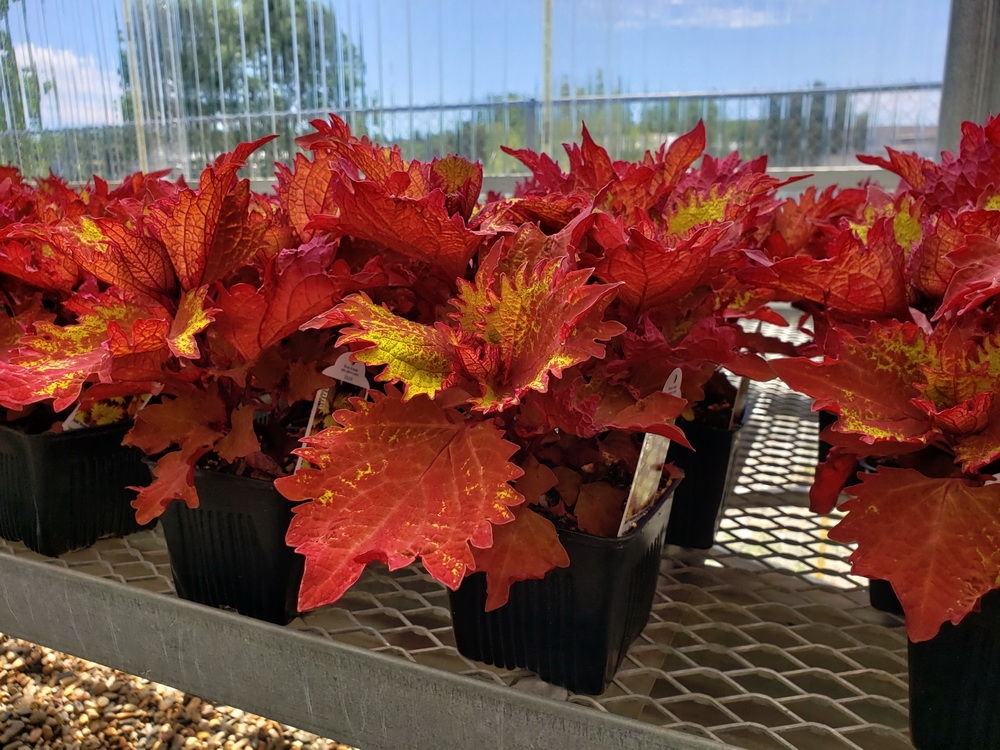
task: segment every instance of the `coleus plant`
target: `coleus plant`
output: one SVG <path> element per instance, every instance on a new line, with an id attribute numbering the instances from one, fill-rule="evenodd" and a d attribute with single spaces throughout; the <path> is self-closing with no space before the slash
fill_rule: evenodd
<path id="1" fill-rule="evenodd" d="M 741 272 L 759 252 L 779 206 L 775 191 L 784 184 L 766 173 L 766 156 L 744 163 L 735 153 L 720 161 L 704 153 L 707 138 L 703 123 L 635 163 L 613 161 L 606 150 L 595 144 L 584 127 L 581 146 L 566 146 L 570 169 L 565 175 L 550 157 L 527 151 L 510 151 L 534 173 L 514 199 L 483 210 L 492 222 L 523 211 L 522 205 L 554 200 L 557 204 L 584 207 L 594 215 L 581 244 L 584 264 L 594 267 L 597 280 L 621 284 L 611 314 L 628 328 L 617 344 L 628 349 L 608 359 L 608 376 L 620 378 L 633 368 L 635 377 L 660 384 L 675 366 L 684 369 L 684 394 L 691 407 L 686 416 L 693 417 L 695 408 L 707 406 L 705 390 L 709 383 L 732 399 L 733 394 L 719 368 L 762 381 L 775 377 L 757 351 L 785 350 L 784 346 L 747 333 L 737 322 L 742 318 L 761 318 L 783 326 L 785 321 L 765 307 L 773 292 L 743 278 Z"/>
<path id="2" fill-rule="evenodd" d="M 94 320 L 94 308 L 108 303 L 107 287 L 75 261 L 56 239 L 60 227 L 91 221 L 101 216 L 133 215 L 156 196 L 173 195 L 179 185 L 164 179 L 165 173 L 131 175 L 112 191 L 105 182 L 95 177 L 94 185 L 77 192 L 55 176 L 28 182 L 13 167 L 0 170 L 0 276 L 4 302 L 0 317 L 0 341 L 4 347 L 0 367 L 0 403 L 9 408 L 8 421 L 26 429 L 45 430 L 63 421 L 54 414 L 79 403 L 85 374 L 71 375 L 73 354 L 64 351 L 67 333 L 73 341 L 71 349 L 79 346 L 82 338 L 92 343 L 106 334 L 103 324 Z M 103 395 L 97 390 L 87 396 L 104 397 L 115 395 L 105 388 Z"/>
<path id="3" fill-rule="evenodd" d="M 764 160 L 704 159 L 701 169 L 690 169 L 705 147 L 702 126 L 637 164 L 616 163 L 584 133 L 584 146 L 568 148 L 572 168 L 567 176 L 546 156 L 518 152 L 536 175 L 512 200 L 495 199 L 473 212 L 479 182 L 462 182 L 469 170 L 454 161 L 421 165 L 352 135 L 334 117 L 300 142 L 314 153 L 281 174 L 283 200 L 307 196 L 295 225 L 304 236 L 334 235 L 361 262 L 391 261 L 389 287 L 373 288 L 311 321 L 308 327 L 348 325 L 340 339 L 361 363 L 382 368 L 379 379 L 403 386 L 335 415 L 339 425 L 308 438 L 300 454 L 308 466 L 276 484 L 289 499 L 300 500 L 287 540 L 308 558 L 299 605 L 306 609 L 337 599 L 374 558 L 396 567 L 421 557 L 430 572 L 454 588 L 469 569 L 487 570 L 490 609 L 504 603 L 509 585 L 567 563 L 550 519 L 606 534 L 624 499 L 621 485 L 606 481 L 615 473 L 630 475 L 638 455 L 636 436 L 649 430 L 684 440 L 670 423 L 684 402 L 659 392 L 673 367 L 686 368 L 687 395 L 699 400 L 720 364 L 764 380 L 774 375 L 752 348 L 760 343 L 734 324 L 740 316 L 764 315 L 772 291 L 743 284 L 738 273 L 768 234 L 780 183 L 764 173 Z M 450 481 L 444 502 L 436 487 L 440 476 L 450 476 L 457 460 L 469 482 Z M 389 477 L 415 474 L 434 480 L 397 487 Z M 365 451 L 354 450 L 349 442 L 363 436 Z M 492 456 L 492 474 L 482 469 L 483 456 Z M 413 425 L 434 424 L 435 438 Z M 544 507 L 545 517 L 525 510 Z M 388 505 L 375 498 L 400 498 Z"/>
<path id="4" fill-rule="evenodd" d="M 73 324 L 47 329 L 31 343 L 34 359 L 21 361 L 23 400 L 55 396 L 67 403 L 78 396 L 83 385 L 93 383 L 88 393 L 153 392 L 160 398 L 140 412 L 125 441 L 158 458 L 152 483 L 141 490 L 133 503 L 140 524 L 157 517 L 176 497 L 195 507 L 199 501 L 193 483 L 194 467 L 207 461 L 270 478 L 288 470 L 282 463 L 298 436 L 288 429 L 302 403 L 306 412 L 315 391 L 331 382 L 320 373 L 333 354 L 324 337 L 298 334 L 298 326 L 342 299 L 344 291 L 362 288 L 367 277 L 355 277 L 345 262 L 337 258 L 337 244 L 320 239 L 292 246 L 295 237 L 276 199 L 253 193 L 236 172 L 266 139 L 240 145 L 205 168 L 197 186 L 158 196 L 139 210 L 121 210 L 96 218 L 84 216 L 48 227 L 44 237 L 100 283 L 101 292 Z"/>
<path id="5" fill-rule="evenodd" d="M 605 315 L 620 284 L 601 284 L 580 261 L 579 244 L 594 222 L 592 211 L 559 203 L 551 213 L 540 203 L 475 206 L 481 183 L 480 169 L 455 157 L 428 163 L 404 162 L 395 148 L 386 149 L 354 136 L 336 117 L 299 142 L 314 153 L 280 174 L 282 200 L 311 195 L 296 225 L 304 235 L 338 240 L 359 267 L 378 262 L 387 279 L 311 320 L 305 328 L 342 327 L 338 345 L 350 347 L 356 361 L 376 370 L 384 389 L 334 414 L 336 424 L 304 439 L 303 467 L 275 484 L 285 496 L 298 502 L 286 540 L 307 558 L 299 604 L 304 610 L 338 599 L 374 559 L 396 568 L 420 558 L 429 573 L 455 589 L 469 570 L 487 572 L 490 610 L 503 604 L 513 581 L 542 577 L 550 568 L 569 564 L 551 519 L 607 535 L 614 515 L 620 520 L 629 475 L 636 465 L 640 435 L 648 430 L 684 440 L 670 421 L 679 414 L 685 401 L 660 392 L 663 382 L 645 391 L 596 375 L 591 367 L 626 328 Z M 555 384 L 572 385 L 556 393 Z"/>
<path id="6" fill-rule="evenodd" d="M 504 604 L 513 581 L 542 577 L 550 568 L 569 564 L 551 521 L 527 509 L 563 481 L 574 486 L 558 493 L 561 505 L 593 504 L 583 517 L 607 515 L 604 504 L 616 508 L 620 520 L 624 494 L 614 496 L 603 472 L 592 465 L 622 463 L 611 454 L 621 450 L 608 443 L 603 458 L 597 440 L 591 441 L 591 473 L 600 479 L 571 478 L 561 455 L 554 470 L 539 462 L 538 446 L 559 443 L 558 434 L 546 420 L 555 420 L 568 436 L 591 439 L 609 430 L 653 432 L 684 440 L 670 421 L 680 413 L 685 401 L 658 391 L 638 401 L 622 388 L 616 403 L 601 402 L 609 388 L 596 388 L 575 401 L 551 404 L 538 420 L 529 408 L 530 395 L 545 392 L 554 377 L 573 380 L 579 366 L 604 355 L 606 341 L 623 331 L 621 325 L 603 318 L 616 286 L 590 283 L 591 270 L 575 268 L 569 257 L 526 261 L 509 272 L 500 272 L 504 260 L 496 249 L 482 258 L 473 282 L 461 282 L 448 312 L 431 325 L 409 321 L 362 295 L 348 297 L 337 311 L 353 324 L 342 331 L 339 343 L 353 347 L 356 361 L 383 368 L 378 379 L 399 385 L 334 415 L 339 424 L 304 439 L 305 446 L 297 451 L 310 465 L 275 483 L 281 493 L 298 504 L 286 540 L 307 558 L 299 604 L 305 610 L 337 599 L 359 576 L 367 563 L 378 558 L 395 569 L 419 557 L 430 574 L 455 589 L 469 570 L 487 571 L 490 609 Z"/>
<path id="7" fill-rule="evenodd" d="M 895 197 L 871 190 L 859 222 L 842 220 L 824 257 L 802 258 L 781 292 L 790 299 L 802 294 L 825 319 L 820 361 L 801 358 L 772 361 L 772 366 L 791 387 L 816 399 L 815 408 L 833 411 L 839 419 L 822 434 L 834 447 L 826 464 L 818 468 L 810 503 L 817 512 L 832 511 L 844 481 L 854 473 L 860 457 L 871 457 L 876 469 L 847 490 L 853 497 L 840 506 L 847 514 L 830 532 L 831 539 L 858 544 L 851 558 L 856 574 L 890 580 L 906 613 L 907 632 L 912 641 L 932 639 L 944 622 L 956 623 L 978 607 L 981 596 L 1000 586 L 1000 485 L 996 479 L 1000 456 L 1000 405 L 996 401 L 1000 371 L 996 260 L 1000 246 L 1000 202 L 996 198 L 1000 177 L 1000 120 L 992 119 L 985 128 L 965 123 L 959 155 L 945 154 L 940 166 L 916 156 L 890 152 L 889 162 L 868 158 L 898 173 L 904 179 Z M 827 290 L 821 298 L 818 281 L 825 271 Z"/>

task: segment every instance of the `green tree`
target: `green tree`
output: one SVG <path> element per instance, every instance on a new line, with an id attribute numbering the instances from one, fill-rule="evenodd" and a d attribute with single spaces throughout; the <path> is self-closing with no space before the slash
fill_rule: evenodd
<path id="1" fill-rule="evenodd" d="M 364 64 L 360 51 L 349 39 L 331 8 L 318 0 L 128 0 L 127 34 L 123 40 L 121 72 L 126 90 L 121 109 L 126 119 L 141 117 L 147 125 L 149 152 L 169 162 L 189 160 L 189 170 L 195 172 L 216 154 L 233 147 L 238 141 L 255 139 L 270 133 L 280 133 L 282 137 L 258 158 L 263 168 L 272 160 L 288 160 L 295 151 L 294 140 L 309 119 L 365 105 Z M 134 69 L 138 69 L 142 111 L 136 112 L 128 91 Z"/>

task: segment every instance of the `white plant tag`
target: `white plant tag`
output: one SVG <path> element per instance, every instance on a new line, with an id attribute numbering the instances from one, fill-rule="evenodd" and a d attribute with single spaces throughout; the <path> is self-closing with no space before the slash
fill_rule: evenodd
<path id="1" fill-rule="evenodd" d="M 332 378 L 367 390 L 371 387 L 366 376 L 365 365 L 352 360 L 350 352 L 346 352 L 339 356 L 335 363 L 323 370 L 322 374 Z"/>
<path id="2" fill-rule="evenodd" d="M 637 466 L 617 535 L 621 537 L 630 530 L 635 519 L 648 509 L 653 503 L 661 480 L 663 467 L 670 444 L 670 439 L 659 435 L 647 433 L 644 438 Z M 679 397 L 681 392 L 682 372 L 680 367 L 671 372 L 662 390 L 666 393 Z"/>
<path id="3" fill-rule="evenodd" d="M 332 413 L 332 404 L 335 391 L 335 387 L 321 389 L 316 393 L 303 437 L 309 436 L 315 431 L 317 424 L 322 422 L 324 418 Z M 303 457 L 299 456 L 296 462 L 295 471 L 301 469 L 305 461 Z"/>

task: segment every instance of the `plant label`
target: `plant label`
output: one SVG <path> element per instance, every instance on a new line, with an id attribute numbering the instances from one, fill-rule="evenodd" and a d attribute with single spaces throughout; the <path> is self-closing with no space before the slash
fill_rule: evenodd
<path id="1" fill-rule="evenodd" d="M 339 408 L 346 406 L 344 401 L 346 397 L 363 395 L 370 387 L 366 374 L 365 366 L 352 360 L 349 352 L 343 352 L 334 364 L 324 369 L 321 373 L 340 382 L 331 387 L 322 389 L 316 393 L 304 435 L 305 437 L 334 425 L 333 413 Z M 295 470 L 297 471 L 307 464 L 301 456 L 297 459 Z"/>
<path id="2" fill-rule="evenodd" d="M 729 425 L 729 431 L 734 430 L 745 418 L 744 412 L 746 408 L 749 385 L 749 379 L 745 376 L 741 378 L 733 404 Z"/>
<path id="3" fill-rule="evenodd" d="M 637 466 L 617 536 L 621 537 L 633 527 L 635 520 L 653 505 L 658 491 L 663 469 L 670 443 L 669 438 L 653 434 L 647 433 L 643 441 Z M 681 392 L 682 372 L 680 368 L 674 368 L 662 389 L 666 393 L 680 397 Z"/>
<path id="4" fill-rule="evenodd" d="M 79 404 L 64 421 L 62 425 L 64 431 L 69 431 L 89 427 L 110 425 L 128 419 L 133 419 L 136 415 L 152 398 L 152 394 L 142 394 L 104 399 L 92 402 L 85 408 Z"/>
<path id="5" fill-rule="evenodd" d="M 366 376 L 365 365 L 352 360 L 350 352 L 345 352 L 338 357 L 334 364 L 323 370 L 322 374 L 332 378 L 366 390 L 371 388 Z"/>

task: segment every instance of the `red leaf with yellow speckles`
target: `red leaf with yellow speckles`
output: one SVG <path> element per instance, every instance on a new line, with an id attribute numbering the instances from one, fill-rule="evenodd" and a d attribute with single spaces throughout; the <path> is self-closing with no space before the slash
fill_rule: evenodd
<path id="1" fill-rule="evenodd" d="M 533 511 L 526 504 L 515 509 L 513 522 L 494 528 L 492 546 L 474 551 L 476 569 L 485 572 L 487 579 L 487 590 L 486 611 L 494 610 L 508 603 L 511 584 L 519 581 L 542 578 L 551 570 L 558 567 L 568 567 L 570 562 L 567 552 L 560 542 L 555 528 L 552 522 Z"/>
<path id="2" fill-rule="evenodd" d="M 432 396 L 449 386 L 464 383 L 473 391 L 472 406 L 488 413 L 516 404 L 527 391 L 546 391 L 550 378 L 582 361 L 605 356 L 603 343 L 625 329 L 620 324 L 602 319 L 615 285 L 588 284 L 589 270 L 566 272 L 558 259 L 510 275 L 494 273 L 493 263 L 482 263 L 475 284 L 459 281 L 460 293 L 452 302 L 456 310 L 451 327 L 440 322 L 431 327 L 411 322 L 360 296 L 349 297 L 339 310 L 356 325 L 345 330 L 338 344 L 368 344 L 355 350 L 354 359 L 369 365 L 386 365 L 379 379 L 385 382 L 403 382 L 407 399 L 417 394 Z"/>
<path id="3" fill-rule="evenodd" d="M 385 365 L 378 378 L 382 382 L 401 382 L 404 386 L 403 397 L 408 399 L 420 394 L 432 397 L 455 381 L 454 333 L 444 325 L 427 326 L 407 320 L 374 303 L 365 295 L 351 295 L 337 309 L 346 319 L 354 323 L 353 327 L 345 328 L 337 344 L 368 344 L 354 351 L 352 358 L 367 365 Z"/>
<path id="4" fill-rule="evenodd" d="M 308 610 L 336 600 L 357 580 L 368 561 L 381 560 L 394 570 L 409 564 L 419 557 L 428 573 L 455 590 L 468 570 L 476 568 L 471 547 L 487 548 L 493 544 L 493 524 L 505 524 L 514 519 L 510 507 L 524 501 L 509 483 L 522 473 L 509 459 L 516 449 L 491 422 L 469 422 L 456 410 L 443 409 L 424 397 L 403 401 L 398 391 L 390 387 L 385 395 L 373 394 L 373 401 L 354 400 L 354 411 L 336 411 L 337 425 L 304 439 L 297 453 L 316 468 L 302 468 L 294 476 L 278 479 L 274 485 L 292 501 L 308 501 L 297 506 L 285 540 L 307 559 L 299 600 L 300 609 Z"/>
<path id="5" fill-rule="evenodd" d="M 860 341 L 844 333 L 840 351 L 836 359 L 828 358 L 819 363 L 802 358 L 772 360 L 769 364 L 790 387 L 815 399 L 817 408 L 839 412 L 838 431 L 858 433 L 865 442 L 880 440 L 925 444 L 936 436 L 936 432 L 927 413 L 911 402 L 921 396 L 916 384 L 926 382 L 925 368 L 933 364 L 935 357 L 924 333 L 914 324 L 893 322 L 872 330 L 866 340 Z"/>
<path id="6" fill-rule="evenodd" d="M 55 410 L 60 411 L 70 406 L 77 400 L 85 383 L 109 368 L 110 354 L 104 347 L 109 328 L 114 325 L 128 326 L 148 315 L 147 310 L 107 297 L 88 308 L 74 325 L 61 326 L 43 321 L 34 323 L 34 333 L 23 337 L 18 344 L 18 353 L 10 358 L 9 362 L 0 363 L 0 402 L 14 408 L 51 399 Z"/>
<path id="7" fill-rule="evenodd" d="M 143 298 L 148 297 L 161 302 L 172 297 L 176 287 L 176 277 L 166 252 L 160 243 L 143 232 L 143 220 L 139 217 L 130 226 L 117 219 L 105 218 L 92 220 L 84 216 L 77 224 L 64 223 L 59 229 L 57 240 L 61 246 L 81 267 L 101 280 L 119 288 L 125 293 Z"/>
<path id="8" fill-rule="evenodd" d="M 855 575 L 890 580 L 906 614 L 906 625 L 908 638 L 917 643 L 934 637 L 944 622 L 958 623 L 964 616 L 975 609 L 981 596 L 998 587 L 1000 575 L 1000 484 L 982 485 L 964 478 L 930 478 L 909 469 L 880 468 L 877 473 L 862 476 L 862 484 L 847 491 L 856 497 L 840 506 L 848 515 L 829 533 L 830 539 L 859 545 L 850 557 Z"/>
<path id="9" fill-rule="evenodd" d="M 559 261 L 551 261 L 530 269 L 526 267 L 516 274 L 500 276 L 496 283 L 486 267 L 481 268 L 474 285 L 461 281 L 459 297 L 453 302 L 458 311 L 453 316 L 459 332 L 456 350 L 461 358 L 461 369 L 481 386 L 481 395 L 473 401 L 475 407 L 484 411 L 498 410 L 517 403 L 528 390 L 546 391 L 551 376 L 560 377 L 563 371 L 583 361 L 604 356 L 603 342 L 624 331 L 622 324 L 603 320 L 603 312 L 617 286 L 588 283 L 589 270 L 564 272 Z"/>
<path id="10" fill-rule="evenodd" d="M 167 337 L 167 343 L 170 350 L 176 357 L 187 359 L 197 359 L 202 355 L 195 336 L 207 328 L 214 319 L 215 308 L 205 306 L 208 301 L 208 287 L 204 286 L 189 291 L 182 295 Z"/>

